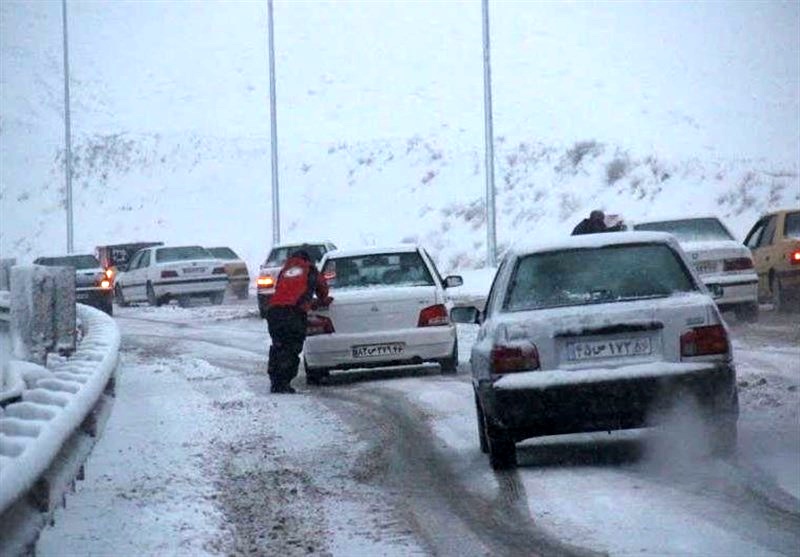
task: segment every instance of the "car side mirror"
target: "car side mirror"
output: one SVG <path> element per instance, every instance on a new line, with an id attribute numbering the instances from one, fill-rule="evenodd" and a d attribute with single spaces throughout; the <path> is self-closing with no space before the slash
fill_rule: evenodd
<path id="1" fill-rule="evenodd" d="M 456 323 L 469 324 L 480 324 L 480 312 L 475 306 L 459 306 L 457 307 L 453 307 L 450 312 L 450 320 Z"/>
<path id="2" fill-rule="evenodd" d="M 452 276 L 447 276 L 444 280 L 444 288 L 451 288 L 458 287 L 463 285 L 463 277 L 455 275 L 450 275 Z"/>

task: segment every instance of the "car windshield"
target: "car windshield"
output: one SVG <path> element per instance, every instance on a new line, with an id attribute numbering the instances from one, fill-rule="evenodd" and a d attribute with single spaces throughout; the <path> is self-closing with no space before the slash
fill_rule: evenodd
<path id="1" fill-rule="evenodd" d="M 198 246 L 184 246 L 182 247 L 176 247 L 160 248 L 156 250 L 155 261 L 160 263 L 185 260 L 206 259 L 212 259 L 214 258 L 209 251 L 202 247 Z"/>
<path id="2" fill-rule="evenodd" d="M 689 242 L 723 240 L 732 240 L 734 239 L 721 223 L 715 218 L 700 218 L 698 219 L 687 219 L 645 223 L 641 223 L 634 226 L 634 230 L 666 232 L 670 233 L 677 237 L 680 242 Z"/>
<path id="3" fill-rule="evenodd" d="M 273 248 L 268 257 L 266 263 L 268 265 L 282 265 L 289 257 L 293 253 L 300 248 L 299 244 L 294 246 L 289 246 Z M 302 248 L 308 252 L 314 263 L 319 263 L 326 252 L 324 245 L 306 245 Z"/>
<path id="4" fill-rule="evenodd" d="M 323 273 L 331 288 L 346 288 L 392 286 L 433 286 L 434 282 L 431 274 L 418 252 L 375 254 L 330 259 L 324 264 Z"/>
<path id="5" fill-rule="evenodd" d="M 510 311 L 517 311 L 633 300 L 647 298 L 665 297 L 677 293 L 697 290 L 691 275 L 671 248 L 663 244 L 633 244 L 598 248 L 576 249 L 533 254 L 521 258 L 518 262 L 508 289 L 503 308 Z"/>
<path id="6" fill-rule="evenodd" d="M 97 259 L 97 258 L 92 255 L 73 255 L 75 256 L 52 257 L 37 258 L 36 263 L 40 265 L 49 266 L 63 266 L 72 267 L 78 270 L 87 269 L 94 269 L 102 267 Z"/>
<path id="7" fill-rule="evenodd" d="M 227 247 L 219 247 L 215 248 L 206 248 L 214 257 L 221 259 L 230 260 L 239 259 L 238 255 L 231 249 Z"/>
<path id="8" fill-rule="evenodd" d="M 787 213 L 785 221 L 785 236 L 792 238 L 800 239 L 800 211 L 797 212 Z"/>

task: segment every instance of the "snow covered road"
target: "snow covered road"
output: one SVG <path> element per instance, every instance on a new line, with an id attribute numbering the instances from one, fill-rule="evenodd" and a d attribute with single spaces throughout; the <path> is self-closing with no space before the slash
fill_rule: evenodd
<path id="1" fill-rule="evenodd" d="M 689 423 L 668 434 L 645 431 L 558 437 L 525 441 L 519 451 L 520 469 L 509 473 L 493 473 L 478 447 L 473 402 L 466 364 L 475 329 L 460 328 L 461 370 L 457 377 L 442 377 L 435 366 L 381 373 L 356 371 L 334 377 L 331 384 L 293 396 L 270 395 L 266 375 L 267 330 L 250 303 L 216 307 L 126 308 L 116 314 L 124 339 L 115 406 L 105 432 L 87 464 L 86 477 L 37 544 L 39 555 L 197 555 L 202 554 L 321 555 L 800 555 L 800 332 L 790 319 L 766 311 L 760 325 L 732 325 L 742 399 L 739 458 L 734 464 L 702 456 Z"/>

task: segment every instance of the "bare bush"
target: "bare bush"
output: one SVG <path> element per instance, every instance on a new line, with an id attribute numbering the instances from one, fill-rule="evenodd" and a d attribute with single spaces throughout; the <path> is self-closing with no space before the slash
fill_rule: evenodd
<path id="1" fill-rule="evenodd" d="M 628 172 L 630 164 L 627 154 L 626 155 L 616 157 L 606 165 L 606 181 L 608 185 L 613 185 L 624 177 Z"/>

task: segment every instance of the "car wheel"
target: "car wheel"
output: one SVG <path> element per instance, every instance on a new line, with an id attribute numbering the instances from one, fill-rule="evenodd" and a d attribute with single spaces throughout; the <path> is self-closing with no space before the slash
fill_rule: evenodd
<path id="1" fill-rule="evenodd" d="M 179 296 L 177 300 L 178 302 L 179 307 L 184 308 L 189 307 L 191 304 L 191 297 L 189 296 L 185 295 L 183 296 Z"/>
<path id="2" fill-rule="evenodd" d="M 753 323 L 757 322 L 759 317 L 759 308 L 757 303 L 748 303 L 736 306 L 734 310 L 737 320 L 744 322 Z"/>
<path id="3" fill-rule="evenodd" d="M 793 311 L 793 303 L 797 306 L 797 300 L 792 300 L 789 295 L 789 294 L 783 286 L 779 278 L 775 278 L 772 289 L 773 295 L 773 303 L 775 310 L 781 313 L 787 313 Z"/>
<path id="4" fill-rule="evenodd" d="M 248 299 L 249 295 L 248 287 L 243 287 L 243 288 L 236 292 L 237 299 L 241 300 Z"/>
<path id="5" fill-rule="evenodd" d="M 268 299 L 263 296 L 258 296 L 258 305 L 260 317 L 263 319 L 267 318 L 268 303 Z"/>
<path id="6" fill-rule="evenodd" d="M 161 306 L 161 301 L 156 296 L 152 284 L 148 282 L 146 286 L 146 291 L 147 299 L 148 303 L 152 306 L 157 306 L 155 307 Z"/>
<path id="7" fill-rule="evenodd" d="M 515 441 L 505 429 L 492 425 L 484 418 L 490 464 L 493 470 L 506 470 L 516 468 L 517 464 Z"/>
<path id="8" fill-rule="evenodd" d="M 327 368 L 309 368 L 304 360 L 303 360 L 305 372 L 306 382 L 307 385 L 320 385 L 323 379 L 330 375 L 330 370 Z"/>
<path id="9" fill-rule="evenodd" d="M 724 458 L 730 458 L 736 455 L 737 446 L 738 428 L 736 418 L 732 418 L 726 417 L 718 423 L 712 425 L 710 429 L 711 431 L 711 450 L 713 455 Z"/>
<path id="10" fill-rule="evenodd" d="M 102 310 L 110 316 L 113 316 L 113 306 L 112 299 L 109 297 L 107 300 L 102 303 L 101 308 Z"/>
<path id="11" fill-rule="evenodd" d="M 122 288 L 118 283 L 114 288 L 115 297 L 117 304 L 122 307 L 128 307 L 129 303 L 125 300 Z"/>
<path id="12" fill-rule="evenodd" d="M 481 453 L 489 453 L 489 447 L 485 427 L 485 419 L 477 393 L 474 394 L 477 419 L 477 426 Z"/>
<path id="13" fill-rule="evenodd" d="M 458 369 L 458 343 L 457 338 L 454 342 L 453 349 L 450 357 L 442 359 L 439 362 L 441 369 L 441 374 L 456 374 Z"/>
<path id="14" fill-rule="evenodd" d="M 210 300 L 213 305 L 220 305 L 223 303 L 224 297 L 224 291 L 220 291 L 222 292 L 218 292 L 211 295 Z"/>

